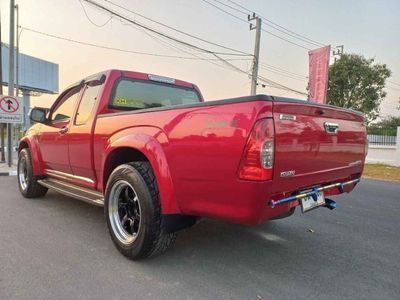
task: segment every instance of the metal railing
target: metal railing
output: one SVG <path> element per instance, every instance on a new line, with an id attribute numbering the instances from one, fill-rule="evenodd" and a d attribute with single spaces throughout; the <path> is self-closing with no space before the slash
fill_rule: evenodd
<path id="1" fill-rule="evenodd" d="M 394 146 L 396 145 L 397 133 L 397 129 L 396 127 L 392 128 L 390 127 L 386 128 L 376 127 L 371 127 L 367 128 L 367 134 L 368 141 L 370 145 L 379 145 L 390 146 Z"/>

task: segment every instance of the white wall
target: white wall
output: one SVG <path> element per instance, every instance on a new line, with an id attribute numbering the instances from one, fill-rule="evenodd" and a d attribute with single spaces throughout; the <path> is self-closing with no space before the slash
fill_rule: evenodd
<path id="1" fill-rule="evenodd" d="M 395 166 L 400 166 L 400 127 L 397 127 L 397 137 L 395 146 L 375 145 L 369 145 L 368 150 L 368 154 L 366 160 L 367 163 L 380 163 Z"/>

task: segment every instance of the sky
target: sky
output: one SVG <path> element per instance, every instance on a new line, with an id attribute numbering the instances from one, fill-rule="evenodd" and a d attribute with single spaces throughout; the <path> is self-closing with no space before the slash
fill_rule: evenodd
<path id="1" fill-rule="evenodd" d="M 356 1 L 278 0 L 234 0 L 239 4 L 277 24 L 320 43 L 335 46 L 344 45 L 344 52 L 361 54 L 368 58 L 375 58 L 377 63 L 386 63 L 392 73 L 387 89 L 387 97 L 381 107 L 381 116 L 400 115 L 400 111 L 396 109 L 400 95 L 400 0 L 375 1 L 361 0 Z M 60 92 L 69 85 L 93 73 L 112 68 L 131 70 L 171 77 L 195 83 L 199 86 L 206 100 L 227 98 L 248 95 L 250 91 L 250 80 L 248 75 L 235 71 L 218 61 L 157 57 L 101 49 L 44 36 L 25 29 L 20 36 L 20 52 L 59 64 L 59 76 Z M 20 24 L 26 28 L 79 41 L 132 51 L 196 58 L 215 58 L 167 41 L 98 10 L 89 4 L 78 0 L 16 0 L 20 9 Z M 228 11 L 240 18 L 247 18 L 244 14 L 230 9 L 217 2 L 233 6 L 229 0 L 130 0 L 111 0 L 116 3 L 133 11 L 206 40 L 249 53 L 254 51 L 255 30 L 249 31 L 249 25 L 211 6 L 207 1 Z M 294 45 L 263 31 L 261 35 L 260 61 L 263 65 L 259 75 L 299 91 L 305 92 L 308 69 L 308 50 Z M 94 0 L 155 29 L 196 45 L 213 51 L 230 52 L 226 50 L 185 36 L 116 7 L 104 0 Z M 8 43 L 9 31 L 9 0 L 1 0 L 2 41 Z M 304 95 L 266 86 L 258 88 L 257 93 L 305 99 Z M 317 47 L 297 40 L 274 29 L 271 24 L 263 22 L 262 29 L 311 49 Z M 37 106 L 49 106 L 55 100 L 57 95 L 44 95 L 32 98 L 31 103 Z M 231 62 L 241 69 L 247 71 L 251 70 L 251 60 L 236 60 Z M 228 56 L 242 59 L 242 56 Z"/>

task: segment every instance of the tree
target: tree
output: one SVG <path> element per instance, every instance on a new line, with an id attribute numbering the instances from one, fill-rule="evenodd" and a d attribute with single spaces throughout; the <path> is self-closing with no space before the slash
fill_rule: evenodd
<path id="1" fill-rule="evenodd" d="M 374 64 L 374 59 L 367 59 L 360 55 L 352 54 L 343 54 L 340 59 L 330 66 L 329 71 L 329 76 L 327 96 L 327 103 L 346 108 L 350 108 L 361 112 L 365 114 L 367 123 L 376 119 L 379 115 L 380 105 L 386 96 L 384 89 L 386 79 L 392 74 L 385 64 Z"/>
<path id="2" fill-rule="evenodd" d="M 390 127 L 395 128 L 400 127 L 400 117 L 392 116 L 388 116 L 390 117 L 387 117 L 374 124 L 373 125 L 377 127 Z"/>
<path id="3" fill-rule="evenodd" d="M 388 135 L 392 136 L 396 136 L 397 132 L 397 127 L 399 127 L 400 125 L 400 117 L 390 116 L 383 119 L 378 122 L 371 124 L 368 127 L 368 133 L 371 134 L 380 134 L 382 133 L 382 129 L 385 130 L 385 134 Z"/>

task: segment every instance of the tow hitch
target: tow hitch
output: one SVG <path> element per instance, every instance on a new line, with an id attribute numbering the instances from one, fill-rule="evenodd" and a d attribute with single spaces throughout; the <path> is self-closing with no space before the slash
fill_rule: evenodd
<path id="1" fill-rule="evenodd" d="M 306 197 L 312 197 L 313 201 L 317 201 L 318 195 L 318 193 L 323 191 L 337 187 L 342 194 L 344 191 L 345 186 L 358 183 L 360 181 L 360 177 L 356 179 L 352 180 L 342 183 L 336 183 L 320 187 L 315 187 L 311 189 L 311 190 L 307 192 L 303 192 L 299 194 L 277 200 L 272 200 L 268 203 L 272 207 L 276 207 L 274 206 L 278 205 L 295 201 L 300 200 Z M 336 202 L 333 200 L 325 198 L 325 204 L 324 206 L 332 210 L 337 207 L 336 206 Z"/>

